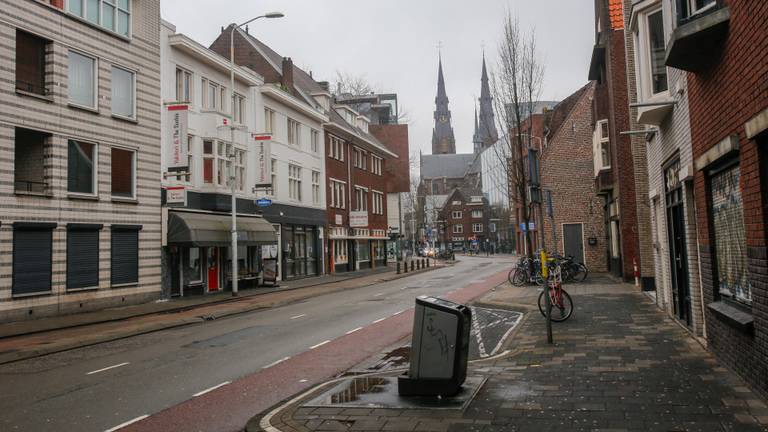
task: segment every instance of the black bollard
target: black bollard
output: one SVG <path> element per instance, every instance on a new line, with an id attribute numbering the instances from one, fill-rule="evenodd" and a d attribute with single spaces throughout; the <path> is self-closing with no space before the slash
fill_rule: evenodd
<path id="1" fill-rule="evenodd" d="M 426 264 L 427 264 L 427 268 L 431 267 L 430 266 L 430 259 L 427 259 Z"/>
<path id="2" fill-rule="evenodd" d="M 398 261 L 396 264 L 396 274 L 401 274 L 401 263 Z"/>
<path id="3" fill-rule="evenodd" d="M 411 261 L 410 265 L 411 267 L 411 271 L 415 271 L 415 265 L 414 261 Z"/>

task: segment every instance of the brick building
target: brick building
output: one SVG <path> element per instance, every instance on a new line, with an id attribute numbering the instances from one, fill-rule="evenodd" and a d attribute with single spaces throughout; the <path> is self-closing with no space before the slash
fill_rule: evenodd
<path id="1" fill-rule="evenodd" d="M 0 320 L 13 320 L 76 312 L 149 301 L 160 297 L 161 192 L 160 187 L 160 0 L 108 2 L 104 1 L 72 2 L 20 0 L 1 0 L 0 5 L 3 66 L 0 75 L 0 148 L 4 157 L 0 173 L 0 307 Z"/>
<path id="2" fill-rule="evenodd" d="M 490 250 L 491 234 L 489 228 L 490 207 L 487 200 L 481 194 L 481 190 L 463 190 L 455 187 L 447 196 L 442 207 L 438 211 L 436 224 L 438 229 L 440 242 L 438 246 L 447 250 L 470 250 L 481 251 Z"/>
<path id="3" fill-rule="evenodd" d="M 677 6 L 673 32 L 666 48 L 666 65 L 686 71 L 692 147 L 695 174 L 693 178 L 701 276 L 705 308 L 705 330 L 709 349 L 764 395 L 768 395 L 768 175 L 768 32 L 765 24 L 768 19 L 768 3 L 742 0 L 696 2 L 690 9 Z"/>
<path id="4" fill-rule="evenodd" d="M 553 217 L 544 217 L 543 232 L 548 249 L 559 251 L 564 254 L 574 256 L 575 260 L 584 263 L 591 271 L 602 272 L 607 270 L 606 253 L 606 241 L 600 200 L 595 193 L 595 185 L 593 173 L 593 135 L 592 102 L 594 95 L 594 83 L 589 83 L 554 107 L 550 118 L 559 120 L 550 124 L 546 136 L 546 143 L 541 155 L 541 186 L 544 191 L 551 191 L 553 213 Z"/>

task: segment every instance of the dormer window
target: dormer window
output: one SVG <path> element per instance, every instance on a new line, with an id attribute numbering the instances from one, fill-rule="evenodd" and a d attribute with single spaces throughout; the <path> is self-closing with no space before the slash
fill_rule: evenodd
<path id="1" fill-rule="evenodd" d="M 677 0 L 678 16 L 679 21 L 690 19 L 709 10 L 713 9 L 716 5 L 716 0 Z"/>

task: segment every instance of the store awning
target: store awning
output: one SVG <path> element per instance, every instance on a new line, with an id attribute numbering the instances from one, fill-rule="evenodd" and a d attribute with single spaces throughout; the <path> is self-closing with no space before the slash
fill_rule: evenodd
<path id="1" fill-rule="evenodd" d="M 168 244 L 199 247 L 220 246 L 229 246 L 231 242 L 231 216 L 186 212 L 169 212 L 168 229 Z M 276 244 L 277 240 L 276 234 L 272 224 L 260 217 L 250 217 L 238 216 L 237 220 L 238 240 L 239 245 L 251 245 Z"/>

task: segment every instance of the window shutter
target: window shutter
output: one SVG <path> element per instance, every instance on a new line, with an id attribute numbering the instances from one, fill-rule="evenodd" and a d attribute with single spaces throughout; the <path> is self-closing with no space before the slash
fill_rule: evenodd
<path id="1" fill-rule="evenodd" d="M 99 227 L 82 228 L 69 226 L 67 233 L 67 289 L 98 287 L 99 283 Z"/>
<path id="2" fill-rule="evenodd" d="M 138 283 L 138 233 L 139 227 L 113 227 L 111 239 L 111 285 Z"/>
<path id="3" fill-rule="evenodd" d="M 15 227 L 13 237 L 13 272 L 12 295 L 21 295 L 50 292 L 51 288 L 52 270 L 52 226 L 47 225 L 39 227 Z"/>

